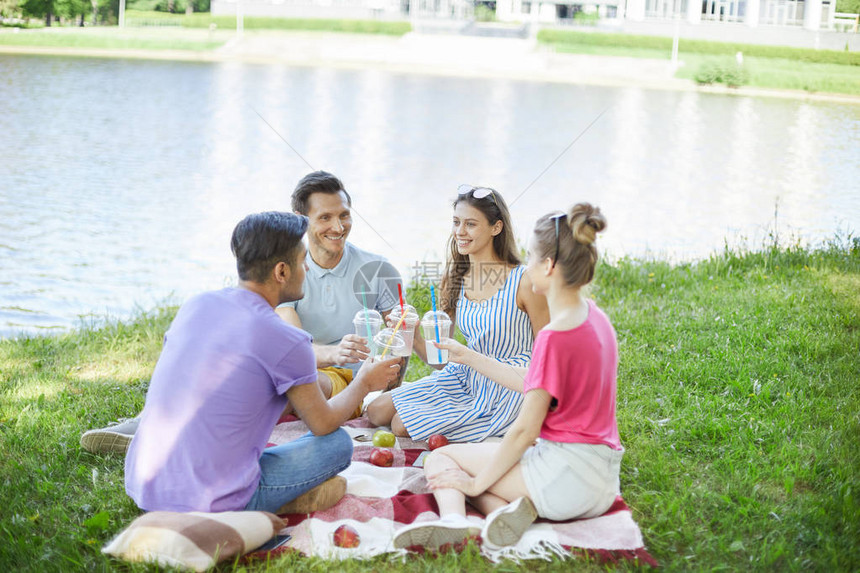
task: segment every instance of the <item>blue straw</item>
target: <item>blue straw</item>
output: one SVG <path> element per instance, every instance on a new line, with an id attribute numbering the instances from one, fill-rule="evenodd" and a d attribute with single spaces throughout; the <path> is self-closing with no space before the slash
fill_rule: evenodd
<path id="1" fill-rule="evenodd" d="M 441 342 L 439 329 L 438 316 L 436 309 L 436 303 L 435 290 L 434 285 L 431 284 L 431 295 L 432 309 L 434 313 L 435 329 L 435 335 L 437 344 Z M 441 350 L 437 348 L 438 356 L 438 360 L 441 365 L 442 359 Z"/>

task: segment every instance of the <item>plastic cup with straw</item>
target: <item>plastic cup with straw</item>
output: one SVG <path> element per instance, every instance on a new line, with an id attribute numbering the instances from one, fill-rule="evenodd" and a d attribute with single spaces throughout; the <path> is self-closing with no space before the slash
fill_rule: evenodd
<path id="1" fill-rule="evenodd" d="M 441 343 L 443 338 L 447 338 L 450 334 L 452 322 L 448 316 L 444 311 L 433 310 L 426 312 L 420 323 L 424 334 L 425 343 L 426 360 L 429 365 L 439 365 L 448 363 L 448 350 L 434 346 L 434 342 Z"/>
<path id="2" fill-rule="evenodd" d="M 371 356 L 373 352 L 374 337 L 383 325 L 383 320 L 381 315 L 378 311 L 368 308 L 367 303 L 365 289 L 362 287 L 362 294 L 363 308 L 356 313 L 353 319 L 353 323 L 355 327 L 355 334 L 359 336 L 367 338 L 367 343 L 371 350 Z"/>
<path id="3" fill-rule="evenodd" d="M 431 299 L 432 309 L 434 313 L 435 329 L 435 340 L 437 344 L 441 343 L 438 316 L 437 312 L 435 290 L 434 285 L 431 284 Z M 438 357 L 439 363 L 442 363 L 442 356 L 441 349 L 437 349 L 438 353 Z"/>
<path id="4" fill-rule="evenodd" d="M 434 342 L 440 344 L 443 338 L 449 337 L 452 324 L 450 317 L 443 311 L 437 309 L 435 290 L 434 285 L 431 285 L 431 298 L 432 310 L 425 313 L 421 321 L 421 326 L 424 334 L 426 358 L 427 363 L 431 365 L 440 365 L 448 363 L 448 350 L 434 346 Z"/>
<path id="5" fill-rule="evenodd" d="M 380 356 L 380 360 L 384 358 L 388 351 L 393 345 L 394 339 L 404 320 L 406 316 L 405 314 L 402 314 L 400 320 L 396 324 L 390 335 L 387 343 L 384 347 Z"/>

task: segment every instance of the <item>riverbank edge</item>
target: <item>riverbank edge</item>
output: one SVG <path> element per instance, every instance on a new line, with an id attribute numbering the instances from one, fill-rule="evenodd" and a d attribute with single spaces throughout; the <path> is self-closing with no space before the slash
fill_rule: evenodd
<path id="1" fill-rule="evenodd" d="M 299 67 L 323 67 L 354 70 L 373 69 L 394 73 L 444 77 L 454 77 L 509 80 L 609 87 L 630 87 L 668 91 L 696 92 L 708 94 L 772 98 L 860 105 L 860 96 L 847 94 L 825 93 L 743 86 L 699 85 L 695 81 L 670 77 L 658 77 L 641 73 L 605 75 L 591 74 L 569 75 L 569 68 L 564 66 L 536 66 L 532 68 L 464 67 L 457 61 L 436 62 L 420 61 L 420 57 L 408 62 L 391 60 L 381 57 L 353 60 L 332 56 L 331 51 L 280 53 L 275 50 L 268 52 L 247 52 L 230 48 L 235 46 L 235 40 L 231 40 L 224 47 L 212 50 L 94 48 L 0 45 L 0 55 L 21 55 L 86 58 L 129 59 L 207 63 L 229 63 L 272 64 Z M 631 59 L 623 57 L 552 53 L 552 60 L 563 63 L 588 61 L 591 68 L 600 69 L 601 63 Z M 362 45 L 368 41 L 367 37 L 348 34 L 337 34 L 339 43 Z M 316 35 L 318 43 L 323 44 L 331 34 L 323 32 L 300 32 L 303 41 Z M 397 41 L 385 37 L 382 41 Z M 288 38 L 291 33 L 280 33 Z"/>

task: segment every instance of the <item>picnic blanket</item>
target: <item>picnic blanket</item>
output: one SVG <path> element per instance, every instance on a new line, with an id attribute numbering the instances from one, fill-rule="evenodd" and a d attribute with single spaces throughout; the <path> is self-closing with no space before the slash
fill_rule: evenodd
<path id="1" fill-rule="evenodd" d="M 342 474 L 348 481 L 346 496 L 332 508 L 307 515 L 281 515 L 287 523 L 286 532 L 292 535 L 292 539 L 277 551 L 296 550 L 306 555 L 330 559 L 367 558 L 386 553 L 406 553 L 393 547 L 392 539 L 398 529 L 410 523 L 438 519 L 437 505 L 424 477 L 422 468 L 413 466 L 416 460 L 428 450 L 427 443 L 398 438 L 395 446 L 393 466 L 384 468 L 369 464 L 372 442 L 354 441 L 353 463 Z M 620 496 L 604 515 L 595 518 L 565 522 L 555 522 L 539 519 L 527 530 L 517 545 L 496 551 L 482 546 L 481 553 L 494 563 L 507 558 L 520 559 L 545 558 L 585 553 L 602 561 L 635 560 L 655 566 L 656 562 L 645 549 L 642 536 L 629 508 Z M 290 417 L 276 426 L 270 438 L 271 444 L 281 444 L 298 438 L 308 431 L 305 423 Z M 350 524 L 359 534 L 361 542 L 356 549 L 339 548 L 332 543 L 332 532 L 342 524 Z M 345 423 L 344 429 L 354 437 L 371 436 L 377 428 L 363 417 Z M 468 507 L 468 518 L 479 526 L 483 524 L 483 516 Z"/>

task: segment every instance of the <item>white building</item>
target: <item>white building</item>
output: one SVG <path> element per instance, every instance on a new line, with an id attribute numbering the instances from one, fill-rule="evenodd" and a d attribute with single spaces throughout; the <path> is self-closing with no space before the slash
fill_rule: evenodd
<path id="1" fill-rule="evenodd" d="M 834 27 L 835 0 L 535 0 L 496 0 L 496 14 L 498 19 L 504 21 L 536 21 L 544 23 L 560 23 L 573 20 L 577 12 L 596 13 L 603 19 L 625 19 L 634 21 L 674 19 L 676 14 L 691 23 L 710 21 L 741 22 L 753 27 L 760 25 L 800 25 L 811 30 Z"/>
<path id="2" fill-rule="evenodd" d="M 602 19 L 640 21 L 674 19 L 677 15 L 691 23 L 707 21 L 741 22 L 753 27 L 760 25 L 799 26 L 812 30 L 834 27 L 835 0 L 496 0 L 496 18 L 503 22 L 535 22 L 549 24 L 561 24 L 573 21 L 577 13 L 596 14 Z M 461 19 L 471 17 L 475 0 L 211 0 L 212 15 L 235 15 L 239 9 L 246 16 L 260 16 L 294 18 L 340 18 L 397 20 L 410 18 L 410 11 L 421 18 L 440 18 Z"/>
<path id="3" fill-rule="evenodd" d="M 239 8 L 245 16 L 256 16 L 290 18 L 316 18 L 373 19 L 399 20 L 404 18 L 405 10 L 401 3 L 405 1 L 408 7 L 408 0 L 213 0 L 210 7 L 212 15 L 236 15 Z"/>

